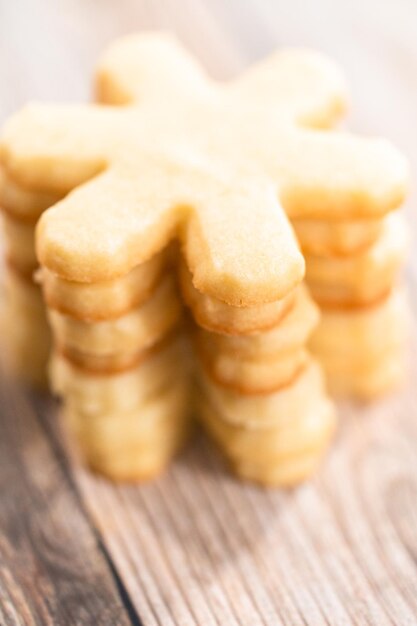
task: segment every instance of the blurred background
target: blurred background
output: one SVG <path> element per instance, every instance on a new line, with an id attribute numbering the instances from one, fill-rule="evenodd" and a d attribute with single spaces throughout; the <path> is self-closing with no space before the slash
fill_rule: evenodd
<path id="1" fill-rule="evenodd" d="M 76 100 L 89 98 L 91 74 L 96 57 L 109 41 L 122 34 L 146 28 L 164 28 L 173 30 L 202 60 L 212 73 L 219 77 L 229 77 L 251 61 L 262 56 L 276 46 L 287 45 L 313 46 L 329 54 L 343 66 L 351 85 L 353 98 L 353 123 L 366 131 L 386 134 L 405 149 L 416 146 L 417 124 L 411 125 L 417 109 L 417 1 L 411 0 L 121 0 L 0 0 L 0 72 L 1 80 L 0 117 L 4 116 L 29 99 Z"/>

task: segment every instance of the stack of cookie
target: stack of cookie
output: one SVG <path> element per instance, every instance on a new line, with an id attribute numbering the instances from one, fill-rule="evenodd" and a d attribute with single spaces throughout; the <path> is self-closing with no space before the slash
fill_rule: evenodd
<path id="1" fill-rule="evenodd" d="M 182 444 L 188 432 L 188 371 L 184 342 L 181 329 L 181 306 L 169 262 L 169 256 L 166 252 L 157 254 L 124 275 L 114 279 L 85 283 L 67 280 L 43 267 L 41 277 L 55 344 L 54 354 L 51 363 L 51 378 L 55 392 L 66 398 L 65 409 L 67 421 L 91 467 L 115 479 L 146 479 L 157 474 Z M 182 365 L 178 372 L 179 361 Z"/>
<path id="2" fill-rule="evenodd" d="M 306 343 L 318 320 L 318 310 L 304 286 L 298 285 L 276 301 L 250 306 L 234 306 L 199 291 L 194 285 L 189 272 L 184 264 L 181 269 L 181 284 L 184 300 L 190 308 L 195 322 L 193 341 L 200 366 L 198 380 L 199 390 L 198 411 L 207 429 L 228 459 L 237 475 L 267 485 L 292 485 L 310 475 L 320 460 L 334 430 L 335 422 L 334 408 L 326 396 L 322 371 L 306 349 Z"/>
<path id="3" fill-rule="evenodd" d="M 398 274 L 404 262 L 407 245 L 406 227 L 403 216 L 397 212 L 378 216 L 367 214 L 365 210 L 360 220 L 348 215 L 339 221 L 329 222 L 295 220 L 293 223 L 305 254 L 307 283 L 315 300 L 320 306 L 322 314 L 321 321 L 311 340 L 311 347 L 324 366 L 331 390 L 338 395 L 352 395 L 363 398 L 372 398 L 392 389 L 403 380 L 406 369 L 404 364 L 407 333 L 407 304 L 404 290 L 398 283 Z"/>
<path id="4" fill-rule="evenodd" d="M 157 255 L 125 275 L 113 280 L 90 282 L 69 281 L 46 268 L 39 270 L 35 250 L 35 227 L 38 219 L 47 207 L 55 204 L 64 193 L 44 192 L 18 184 L 4 171 L 1 178 L 0 191 L 6 249 L 5 291 L 2 340 L 6 341 L 9 360 L 20 376 L 33 383 L 45 384 L 51 345 L 49 324 L 54 334 L 54 352 L 50 367 L 54 391 L 70 399 L 66 404 L 67 422 L 74 433 L 91 467 L 116 479 L 147 478 L 159 472 L 183 442 L 188 430 L 188 374 L 181 329 L 181 307 L 170 262 L 171 250 Z M 183 364 L 173 387 L 171 378 L 180 360 Z"/>
<path id="5" fill-rule="evenodd" d="M 3 136 L 3 166 L 25 181 L 29 176 L 33 186 L 57 190 L 67 196 L 42 215 L 36 231 L 40 276 L 54 336 L 54 353 L 51 366 L 53 387 L 64 400 L 65 416 L 90 466 L 116 479 L 143 478 L 157 473 L 177 450 L 187 432 L 189 370 L 178 324 L 182 310 L 169 276 L 178 255 L 170 255 L 170 241 L 181 240 L 181 281 L 184 297 L 204 326 L 218 331 L 214 353 L 206 347 L 213 339 L 202 330 L 196 340 L 202 352 L 201 401 L 196 407 L 240 476 L 270 484 L 291 484 L 307 476 L 320 459 L 335 425 L 333 406 L 327 398 L 320 369 L 305 352 L 305 342 L 316 319 L 316 310 L 300 287 L 305 264 L 271 181 L 248 169 L 242 178 L 242 169 L 200 152 L 194 145 L 145 148 L 142 135 L 133 134 L 144 114 L 141 108 L 106 110 L 94 105 L 83 107 L 44 106 L 24 110 L 10 121 Z M 92 170 L 97 172 L 104 162 L 106 169 L 82 185 Z M 236 352 L 233 335 L 242 335 Z M 265 448 L 259 459 L 260 444 Z"/>
<path id="6" fill-rule="evenodd" d="M 175 41 L 160 34 L 130 37 L 112 47 L 100 65 L 97 86 L 102 105 L 32 105 L 14 116 L 6 125 L 0 146 L 0 160 L 6 177 L 0 197 L 6 213 L 9 264 L 11 281 L 8 330 L 14 332 L 15 354 L 41 374 L 48 349 L 46 318 L 37 289 L 29 281 L 18 291 L 14 274 L 31 279 L 35 267 L 34 224 L 44 209 L 59 200 L 43 214 L 36 230 L 36 253 L 41 269 L 37 272 L 53 333 L 52 386 L 63 400 L 65 414 L 89 465 L 114 479 L 141 479 L 158 473 L 177 450 L 188 433 L 189 356 L 181 324 L 183 298 L 194 318 L 191 335 L 197 357 L 198 395 L 196 410 L 239 475 L 265 484 L 291 485 L 308 475 L 319 460 L 334 428 L 334 409 L 326 394 L 320 368 L 305 347 L 317 320 L 317 309 L 302 284 L 305 263 L 288 220 L 292 221 L 307 259 L 307 278 L 315 299 L 324 308 L 324 318 L 311 343 L 326 366 L 333 384 L 336 378 L 351 393 L 375 393 L 391 381 L 398 366 L 399 317 L 404 308 L 400 291 L 389 296 L 404 249 L 401 219 L 388 215 L 403 199 L 406 176 L 405 159 L 388 143 L 327 130 L 343 110 L 344 84 L 332 63 L 310 52 L 294 51 L 274 55 L 229 86 L 214 83 Z M 173 276 L 179 273 L 182 299 L 178 296 Z"/>
<path id="7" fill-rule="evenodd" d="M 40 287 L 36 282 L 36 270 L 38 265 L 35 252 L 34 233 L 37 220 L 42 212 L 58 200 L 56 195 L 39 191 L 29 190 L 18 184 L 9 176 L 1 171 L 0 180 L 0 205 L 2 216 L 6 258 L 4 273 L 5 298 L 3 302 L 2 331 L 6 357 L 13 371 L 30 383 L 41 386 L 47 385 L 46 369 L 50 348 L 50 336 Z"/>
<path id="8" fill-rule="evenodd" d="M 407 307 L 404 293 L 397 285 L 399 271 L 403 264 L 407 246 L 404 219 L 397 211 L 404 198 L 407 178 L 406 160 L 385 140 L 374 138 L 363 139 L 337 129 L 337 122 L 346 108 L 346 87 L 338 69 L 319 56 L 306 52 L 286 51 L 259 62 L 238 79 L 234 87 L 245 101 L 251 100 L 268 108 L 274 103 L 276 110 L 290 115 L 297 128 L 303 127 L 297 139 L 298 145 L 279 162 L 283 142 L 276 141 L 274 150 L 266 150 L 274 121 L 269 119 L 262 144 L 263 120 L 242 126 L 242 134 L 257 129 L 251 147 L 256 146 L 255 156 L 260 160 L 266 155 L 263 166 L 280 184 L 280 197 L 298 237 L 306 262 L 306 280 L 313 298 L 320 306 L 322 319 L 312 338 L 310 345 L 325 367 L 331 390 L 338 394 L 372 398 L 396 386 L 406 372 L 404 357 L 407 332 Z M 298 159 L 298 171 L 293 170 L 292 159 Z M 318 131 L 319 127 L 328 129 L 325 133 Z M 285 182 L 290 182 L 290 189 L 285 189 Z M 275 157 L 276 169 L 272 169 Z"/>

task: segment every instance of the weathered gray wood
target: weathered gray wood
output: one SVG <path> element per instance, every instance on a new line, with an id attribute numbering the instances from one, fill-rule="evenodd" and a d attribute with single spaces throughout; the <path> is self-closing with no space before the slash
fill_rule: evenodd
<path id="1" fill-rule="evenodd" d="M 0 374 L 0 624 L 7 626 L 45 626 L 49 625 L 94 626 L 127 626 L 131 621 L 121 599 L 117 585 L 95 531 L 91 526 L 77 494 L 60 464 L 49 439 L 39 422 L 28 398 L 21 389 L 8 380 L 2 368 Z M 46 408 L 49 404 L 44 400 L 41 404 Z"/>
<path id="2" fill-rule="evenodd" d="M 417 368 L 414 364 L 407 390 L 372 407 L 342 406 L 342 424 L 336 443 L 316 480 L 291 493 L 267 491 L 239 484 L 224 472 L 221 461 L 207 444 L 198 440 L 161 480 L 145 486 L 115 486 L 93 476 L 80 466 L 69 450 L 64 453 L 81 499 L 130 599 L 145 626 L 279 625 L 384 626 L 417 625 L 417 417 L 416 398 Z M 324 50 L 342 63 L 351 82 L 353 94 L 352 125 L 364 131 L 387 135 L 410 155 L 417 175 L 417 40 L 415 36 L 417 6 L 413 0 L 353 0 L 349 2 L 289 0 L 126 0 L 96 3 L 79 0 L 24 0 L 0 4 L 0 76 L 2 80 L 1 117 L 29 98 L 76 99 L 88 97 L 89 74 L 100 48 L 115 36 L 141 28 L 172 28 L 218 77 L 227 77 L 275 46 L 283 44 L 309 45 Z M 77 574 L 94 578 L 107 568 L 75 495 L 68 486 L 66 470 L 55 462 L 68 443 L 60 432 L 53 405 L 39 401 L 34 403 L 48 434 L 40 430 L 26 399 L 16 389 L 11 396 L 2 388 L 5 400 L 0 417 L 9 426 L 0 443 L 11 458 L 17 435 L 26 442 L 23 473 L 19 454 L 13 471 L 0 459 L 0 485 L 7 485 L 7 506 L 20 515 L 17 522 L 4 523 L 3 500 L 0 504 L 3 557 L 0 568 L 0 588 L 16 590 L 0 607 L 10 624 L 37 624 L 40 609 L 62 588 L 80 613 L 102 603 L 105 590 L 91 598 L 71 571 L 75 562 L 81 567 Z M 39 484 L 53 495 L 57 481 L 66 485 L 55 509 L 52 495 L 43 506 L 46 522 L 65 529 L 68 546 L 61 548 L 68 557 L 64 573 L 55 565 L 56 577 L 47 585 L 40 573 L 42 559 L 32 545 L 15 530 L 35 526 L 39 537 Z M 417 254 L 413 252 L 408 272 L 414 318 L 417 312 Z M 21 431 L 13 403 L 30 414 L 33 433 Z M 78 551 L 92 542 L 98 556 L 98 565 L 85 564 Z M 28 584 L 46 591 L 36 602 L 26 592 Z M 410 224 L 416 225 L 413 191 L 409 205 Z M 9 487 L 14 476 L 17 500 Z M 84 524 L 74 547 L 73 535 Z M 40 547 L 52 545 L 44 539 Z"/>

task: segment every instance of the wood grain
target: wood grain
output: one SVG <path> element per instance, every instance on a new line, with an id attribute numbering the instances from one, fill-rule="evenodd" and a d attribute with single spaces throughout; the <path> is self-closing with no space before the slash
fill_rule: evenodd
<path id="1" fill-rule="evenodd" d="M 409 414 L 415 414 L 415 401 L 411 394 L 399 396 L 373 408 L 344 407 L 344 422 L 336 444 L 317 479 L 292 493 L 268 491 L 238 484 L 224 472 L 221 462 L 211 448 L 201 441 L 191 447 L 166 476 L 155 483 L 140 487 L 116 487 L 93 477 L 74 462 L 75 477 L 84 494 L 90 511 L 107 543 L 118 570 L 122 572 L 130 595 L 145 624 L 360 624 L 416 624 L 417 546 L 416 530 L 417 462 L 415 453 L 416 425 L 409 425 Z"/>
<path id="2" fill-rule="evenodd" d="M 49 437 L 36 417 L 34 410 L 35 400 L 26 395 L 7 378 L 2 367 L 0 379 L 0 404 L 1 408 L 0 433 L 0 623 L 5 626 L 70 624 L 80 626 L 87 624 L 99 624 L 103 626 L 124 626 L 131 623 L 120 597 L 119 590 L 96 531 L 92 528 L 78 495 L 61 465 Z M 44 398 L 42 402 L 43 410 L 52 406 Z"/>
<path id="3" fill-rule="evenodd" d="M 294 492 L 267 491 L 235 482 L 224 470 L 221 460 L 201 436 L 158 482 L 140 486 L 116 486 L 91 475 L 80 466 L 61 431 L 53 402 L 27 396 L 0 377 L 0 482 L 2 493 L 0 508 L 0 622 L 8 625 L 33 624 L 94 625 L 137 623 L 138 615 L 145 626 L 279 626 L 313 625 L 406 626 L 417 625 L 417 412 L 416 401 L 417 365 L 414 360 L 407 389 L 373 406 L 342 405 L 339 436 L 318 477 Z M 90 2 L 79 0 L 24 0 L 0 4 L 0 73 L 3 87 L 0 102 L 0 116 L 4 116 L 29 98 L 76 100 L 89 97 L 89 75 L 98 51 L 116 35 L 142 28 L 173 29 L 216 76 L 226 78 L 281 43 L 321 48 L 341 62 L 352 84 L 353 98 L 352 126 L 363 131 L 387 135 L 417 162 L 417 40 L 415 33 L 417 6 L 413 0 L 352 0 L 348 3 L 320 0 L 308 3 L 303 0 L 133 0 Z M 411 294 L 414 339 L 417 310 L 417 253 L 413 251 L 407 273 Z M 416 226 L 413 191 L 407 210 L 412 228 Z M 415 355 L 415 339 L 409 349 Z"/>

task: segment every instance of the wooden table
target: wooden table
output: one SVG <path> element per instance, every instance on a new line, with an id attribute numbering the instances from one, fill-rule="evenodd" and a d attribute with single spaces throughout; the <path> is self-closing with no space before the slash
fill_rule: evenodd
<path id="1" fill-rule="evenodd" d="M 417 625 L 417 418 L 414 368 L 411 383 L 403 393 L 370 407 L 343 405 L 340 433 L 319 477 L 294 492 L 266 491 L 234 482 L 208 444 L 198 440 L 161 480 L 142 486 L 115 486 L 86 473 L 73 459 L 60 433 L 54 401 L 22 389 L 0 372 L 0 625 L 123 626 L 130 624 L 150 626 L 279 625 Z M 278 44 L 311 45 L 329 53 L 341 62 L 352 82 L 355 107 L 352 124 L 363 131 L 387 135 L 412 157 L 417 157 L 417 5 L 414 0 L 289 1 L 265 0 L 88 0 L 6 0 L 0 4 L 0 114 L 1 118 L 29 99 L 85 100 L 95 57 L 107 42 L 122 33 L 143 28 L 173 28 L 216 76 L 227 77 Z M 417 253 L 413 253 L 408 272 L 415 326 L 417 284 Z M 415 215 L 408 209 L 412 231 Z"/>

